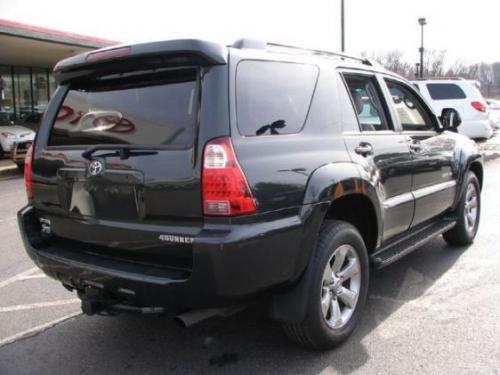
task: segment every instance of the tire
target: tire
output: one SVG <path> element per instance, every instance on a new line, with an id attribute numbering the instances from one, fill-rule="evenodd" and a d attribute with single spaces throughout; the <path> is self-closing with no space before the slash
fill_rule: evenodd
<path id="1" fill-rule="evenodd" d="M 333 348 L 344 342 L 350 335 L 356 326 L 366 301 L 369 281 L 369 261 L 364 241 L 356 228 L 348 223 L 340 221 L 326 221 L 320 232 L 314 256 L 309 267 L 313 267 L 312 278 L 307 294 L 308 302 L 306 317 L 301 323 L 283 323 L 284 331 L 291 341 L 304 347 L 317 350 L 325 350 Z M 341 274 L 348 276 L 347 269 L 352 271 L 350 277 L 338 278 Z M 346 293 L 345 288 L 347 292 L 357 290 L 357 298 L 353 297 L 353 293 Z M 357 274 L 356 272 L 355 261 L 357 261 Z M 354 308 L 349 308 L 348 301 Z"/>
<path id="2" fill-rule="evenodd" d="M 480 187 L 479 182 L 475 174 L 470 170 L 465 177 L 466 185 L 465 190 L 456 209 L 457 221 L 456 225 L 450 230 L 444 233 L 443 237 L 448 244 L 456 246 L 463 246 L 471 244 L 476 236 L 479 224 L 480 218 L 481 201 L 480 194 Z"/>

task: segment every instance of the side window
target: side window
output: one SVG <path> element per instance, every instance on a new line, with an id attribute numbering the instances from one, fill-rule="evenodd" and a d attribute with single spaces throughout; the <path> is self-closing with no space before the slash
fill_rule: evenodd
<path id="1" fill-rule="evenodd" d="M 431 114 L 426 110 L 417 96 L 410 88 L 397 82 L 385 79 L 385 80 L 393 100 L 393 104 L 395 108 L 401 124 L 404 131 L 434 130 Z"/>
<path id="2" fill-rule="evenodd" d="M 350 75 L 344 75 L 344 76 L 347 87 L 350 93 L 355 112 L 356 112 L 360 125 L 362 131 L 370 131 L 391 130 L 389 126 L 385 112 L 382 103 L 382 97 L 378 88 L 374 77 Z"/>
<path id="3" fill-rule="evenodd" d="M 236 76 L 236 106 L 237 124 L 240 134 L 247 136 L 274 135 L 298 133 L 303 128 L 309 109 L 318 76 L 318 68 L 313 65 L 279 62 L 244 60 L 238 64 Z"/>
<path id="4" fill-rule="evenodd" d="M 466 95 L 462 89 L 458 85 L 454 84 L 446 83 L 433 83 L 431 84 L 427 84 L 427 88 L 432 99 L 435 100 L 444 100 L 461 99 L 465 99 Z"/>

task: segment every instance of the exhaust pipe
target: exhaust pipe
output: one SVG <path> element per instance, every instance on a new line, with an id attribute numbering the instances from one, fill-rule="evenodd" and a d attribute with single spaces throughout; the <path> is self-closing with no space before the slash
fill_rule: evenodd
<path id="1" fill-rule="evenodd" d="M 227 317 L 232 315 L 243 310 L 247 306 L 241 305 L 237 306 L 230 307 L 224 308 L 212 308 L 193 310 L 177 315 L 175 319 L 180 325 L 186 328 L 205 320 L 216 316 Z"/>

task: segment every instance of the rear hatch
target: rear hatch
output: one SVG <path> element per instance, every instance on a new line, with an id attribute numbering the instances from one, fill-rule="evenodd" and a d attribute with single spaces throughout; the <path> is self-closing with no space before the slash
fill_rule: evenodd
<path id="1" fill-rule="evenodd" d="M 125 68 L 115 61 L 116 73 L 109 66 L 103 71 L 91 64 L 92 69 L 79 65 L 80 74 L 71 73 L 71 77 L 63 82 L 51 104 L 54 116 L 50 119 L 50 108 L 42 124 L 42 129 L 37 140 L 33 162 L 33 203 L 44 228 L 53 243 L 77 251 L 88 251 L 101 256 L 116 258 L 124 261 L 179 268 L 189 270 L 192 266 L 192 241 L 203 225 L 200 180 L 200 150 L 205 139 L 200 139 L 201 113 L 201 77 L 212 68 L 207 64 L 184 64 L 180 67 L 163 64 L 149 69 L 149 59 L 142 59 L 143 64 L 126 62 Z"/>

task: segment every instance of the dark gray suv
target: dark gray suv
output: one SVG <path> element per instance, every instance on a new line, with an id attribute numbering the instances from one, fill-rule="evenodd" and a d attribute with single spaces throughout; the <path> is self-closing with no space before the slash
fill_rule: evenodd
<path id="1" fill-rule="evenodd" d="M 19 225 L 28 255 L 46 273 L 80 296 L 85 314 L 123 312 L 173 314 L 187 325 L 212 315 L 224 315 L 259 297 L 269 302 L 271 316 L 282 323 L 288 336 L 299 344 L 318 349 L 330 348 L 345 340 L 357 324 L 367 296 L 370 270 L 388 265 L 439 234 L 452 245 L 470 245 L 478 229 L 483 168 L 481 157 L 474 143 L 455 132 L 461 120 L 454 109 L 446 108 L 439 119 L 410 83 L 369 60 L 329 52 L 309 50 L 242 39 L 230 47 L 197 40 L 177 40 L 102 49 L 73 57 L 56 64 L 55 73 L 59 86 L 45 114 L 35 142 L 27 157 L 25 176 L 29 204 L 19 212 Z"/>

